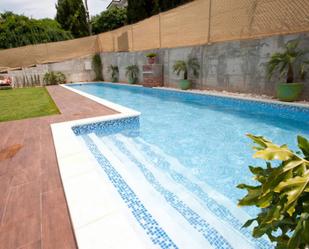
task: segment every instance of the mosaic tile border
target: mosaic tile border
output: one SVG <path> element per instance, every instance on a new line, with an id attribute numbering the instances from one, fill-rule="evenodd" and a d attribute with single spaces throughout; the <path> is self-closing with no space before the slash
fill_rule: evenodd
<path id="1" fill-rule="evenodd" d="M 100 133 L 100 135 L 108 135 L 117 133 L 122 131 L 125 129 L 135 130 L 138 132 L 140 125 L 139 120 L 139 116 L 134 116 L 136 117 L 130 117 L 117 119 L 113 120 L 109 120 L 98 122 L 80 125 L 74 126 L 72 128 L 74 134 L 78 136 L 91 133 Z"/>
<path id="2" fill-rule="evenodd" d="M 96 159 L 99 163 L 107 175 L 109 179 L 120 195 L 123 200 L 126 204 L 137 221 L 140 225 L 145 231 L 151 240 L 154 244 L 160 246 L 161 249 L 178 249 L 178 248 L 145 207 L 139 199 L 134 192 L 121 176 L 114 168 L 110 163 L 102 154 L 92 140 L 88 135 L 83 135 L 82 137 L 91 152 Z"/>

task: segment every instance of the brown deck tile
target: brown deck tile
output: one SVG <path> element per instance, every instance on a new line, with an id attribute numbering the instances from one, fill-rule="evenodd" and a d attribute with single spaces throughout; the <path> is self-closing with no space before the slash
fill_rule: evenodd
<path id="1" fill-rule="evenodd" d="M 58 189 L 42 194 L 42 206 L 43 214 L 42 221 L 43 243 L 43 248 L 48 249 L 61 248 L 72 249 L 76 248 L 75 242 L 73 234 L 71 230 L 71 225 L 62 188 L 58 188 Z"/>
<path id="2" fill-rule="evenodd" d="M 16 187 L 12 187 L 10 191 L 5 210 L 4 214 L 2 218 L 2 224 L 6 224 L 20 221 L 26 217 L 31 216 L 35 216 L 40 217 L 40 194 L 39 181 L 35 181 L 33 182 L 27 183 Z"/>
<path id="3" fill-rule="evenodd" d="M 7 202 L 10 189 L 10 187 L 11 177 L 9 176 L 3 175 L 5 176 L 0 176 L 0 211 L 0 227 L 1 225 L 1 221 L 3 216 L 4 210 L 6 206 L 6 202 Z"/>
<path id="4" fill-rule="evenodd" d="M 41 242 L 40 240 L 35 242 L 34 242 L 24 246 L 17 248 L 20 249 L 41 249 Z"/>
<path id="5" fill-rule="evenodd" d="M 55 123 L 72 120 L 116 113 L 112 110 L 88 99 L 72 92 L 59 86 L 49 86 L 48 91 L 60 110 L 61 114 L 29 119 L 14 121 L 0 123 L 0 151 L 4 149 L 18 144 L 22 145 L 21 149 L 11 158 L 0 161 L 0 249 L 73 249 L 77 248 L 66 203 L 58 167 L 50 126 L 51 123 Z"/>
<path id="6" fill-rule="evenodd" d="M 41 221 L 35 216 L 30 216 L 20 220 L 18 223 L 13 223 L 0 226 L 0 249 L 16 249 L 28 245 L 41 239 Z"/>

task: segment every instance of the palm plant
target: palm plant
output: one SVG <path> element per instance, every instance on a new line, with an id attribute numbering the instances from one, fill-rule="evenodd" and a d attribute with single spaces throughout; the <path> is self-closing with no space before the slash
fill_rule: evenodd
<path id="1" fill-rule="evenodd" d="M 130 84 L 134 84 L 137 83 L 138 79 L 139 69 L 137 65 L 131 65 L 126 67 L 126 78 L 127 76 Z"/>
<path id="2" fill-rule="evenodd" d="M 191 58 L 187 61 L 179 60 L 175 62 L 174 66 L 173 67 L 173 71 L 179 76 L 182 72 L 183 74 L 183 79 L 179 81 L 179 85 L 182 90 L 186 90 L 190 88 L 191 87 L 191 83 L 188 79 L 188 75 L 190 71 L 194 77 L 198 77 L 199 73 L 199 70 L 200 66 L 198 62 L 197 58 Z"/>
<path id="3" fill-rule="evenodd" d="M 293 83 L 296 77 L 295 70 L 298 71 L 299 77 L 302 80 L 304 80 L 305 74 L 305 64 L 309 64 L 309 60 L 305 61 L 305 56 L 309 51 L 307 50 L 303 50 L 298 48 L 299 40 L 293 40 L 285 43 L 285 51 L 281 52 L 274 53 L 271 58 L 267 65 L 267 69 L 269 78 L 272 76 L 275 70 L 279 70 L 281 76 L 286 75 L 286 83 Z"/>
<path id="4" fill-rule="evenodd" d="M 118 80 L 119 69 L 117 65 L 110 65 L 108 69 L 109 73 L 110 71 L 111 73 L 112 82 L 117 82 Z"/>
<path id="5" fill-rule="evenodd" d="M 173 67 L 173 71 L 177 74 L 178 77 L 182 72 L 183 74 L 183 79 L 186 80 L 188 79 L 188 74 L 191 70 L 194 77 L 198 77 L 199 73 L 200 66 L 198 62 L 197 58 L 190 58 L 187 62 L 182 60 L 180 60 L 176 61 Z"/>

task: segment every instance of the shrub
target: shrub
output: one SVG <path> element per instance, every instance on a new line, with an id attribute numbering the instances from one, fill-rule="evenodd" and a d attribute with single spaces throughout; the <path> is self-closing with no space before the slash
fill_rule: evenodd
<path id="1" fill-rule="evenodd" d="M 264 138 L 258 136 L 248 135 L 257 145 L 253 148 L 257 151 L 253 157 L 266 160 L 267 168 L 249 166 L 251 172 L 255 175 L 254 178 L 260 184 L 252 186 L 244 184 L 238 185 L 238 188 L 248 190 L 247 195 L 239 201 L 239 206 L 255 206 L 261 209 L 257 217 L 244 223 L 244 227 L 250 226 L 254 221 L 256 225 L 253 230 L 253 236 L 257 238 L 262 236 L 267 235 L 271 241 L 276 242 L 276 249 L 303 249 L 308 248 L 309 244 L 309 146 L 309 141 L 303 137 L 298 136 L 298 146 L 301 151 L 296 153 L 289 149 L 287 145 L 279 146 Z M 281 161 L 279 166 L 273 166 L 270 160 L 275 160 L 276 165 L 278 161 Z"/>
<path id="2" fill-rule="evenodd" d="M 93 69 L 95 73 L 96 76 L 94 80 L 96 81 L 100 81 L 103 80 L 102 69 L 102 64 L 101 57 L 99 53 L 98 53 L 94 55 L 92 59 L 92 63 Z"/>
<path id="3" fill-rule="evenodd" d="M 46 85 L 51 85 L 62 84 L 66 83 L 66 78 L 64 74 L 60 72 L 49 72 L 45 73 L 43 80 Z"/>
<path id="4" fill-rule="evenodd" d="M 139 69 L 137 65 L 131 65 L 126 67 L 126 77 L 128 77 L 129 83 L 133 84 L 137 83 L 138 79 Z"/>

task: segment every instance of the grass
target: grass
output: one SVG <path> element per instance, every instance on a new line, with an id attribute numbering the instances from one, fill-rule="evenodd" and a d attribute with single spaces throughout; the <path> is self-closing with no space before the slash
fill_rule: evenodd
<path id="1" fill-rule="evenodd" d="M 0 90 L 0 122 L 3 121 L 18 120 L 28 118 L 44 116 L 60 113 L 57 107 L 45 87 L 38 87 L 34 88 L 24 88 L 4 90 Z"/>

